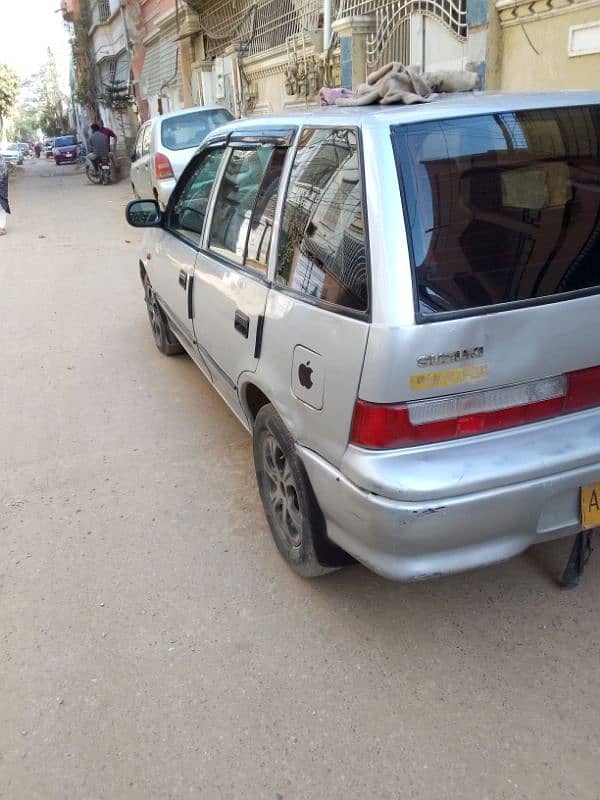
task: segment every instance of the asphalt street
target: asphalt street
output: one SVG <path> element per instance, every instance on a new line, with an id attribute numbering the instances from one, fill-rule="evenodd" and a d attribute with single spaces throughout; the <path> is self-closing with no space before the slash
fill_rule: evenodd
<path id="1" fill-rule="evenodd" d="M 561 592 L 555 583 L 571 542 L 543 544 L 504 565 L 435 581 L 405 585 L 384 581 L 358 565 L 311 582 L 292 575 L 271 541 L 256 491 L 248 436 L 186 355 L 166 359 L 153 345 L 136 268 L 141 234 L 124 223 L 123 208 L 131 193 L 127 181 L 108 187 L 89 185 L 79 170 L 43 160 L 27 162 L 11 186 L 12 216 L 0 246 L 1 362 L 0 427 L 0 797 L 12 800 L 177 800 L 181 798 L 293 800 L 517 799 L 597 800 L 600 796 L 600 552 L 594 553 L 578 590 Z"/>

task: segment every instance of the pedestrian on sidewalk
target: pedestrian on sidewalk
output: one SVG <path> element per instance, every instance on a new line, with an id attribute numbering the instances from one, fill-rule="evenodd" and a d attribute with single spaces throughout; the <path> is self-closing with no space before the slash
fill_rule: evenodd
<path id="1" fill-rule="evenodd" d="M 8 201 L 8 167 L 4 159 L 0 154 L 0 236 L 5 235 L 6 233 L 6 222 L 7 216 L 10 212 L 10 209 Z"/>

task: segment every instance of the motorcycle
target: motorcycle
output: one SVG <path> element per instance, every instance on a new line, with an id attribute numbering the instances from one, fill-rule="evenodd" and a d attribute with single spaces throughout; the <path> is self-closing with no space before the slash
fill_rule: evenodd
<path id="1" fill-rule="evenodd" d="M 91 183 L 109 185 L 112 181 L 112 174 L 111 165 L 109 159 L 96 159 L 95 168 L 86 163 L 85 173 L 88 179 Z"/>

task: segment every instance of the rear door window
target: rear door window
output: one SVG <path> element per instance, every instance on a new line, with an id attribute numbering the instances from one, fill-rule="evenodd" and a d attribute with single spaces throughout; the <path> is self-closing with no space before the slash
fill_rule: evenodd
<path id="1" fill-rule="evenodd" d="M 418 316 L 423 319 L 445 312 L 463 313 L 509 303 L 538 302 L 576 293 L 600 291 L 600 106 L 517 111 L 391 127 L 398 173 L 404 189 L 404 205 L 415 284 Z"/>
<path id="2" fill-rule="evenodd" d="M 142 140 L 141 145 L 141 155 L 147 155 L 150 149 L 151 139 L 152 124 L 148 123 L 145 128 L 143 132 Z"/>
<path id="3" fill-rule="evenodd" d="M 135 148 L 135 156 L 136 160 L 140 158 L 142 154 L 142 143 L 146 127 L 147 126 L 142 126 L 138 132 L 136 139 Z"/>

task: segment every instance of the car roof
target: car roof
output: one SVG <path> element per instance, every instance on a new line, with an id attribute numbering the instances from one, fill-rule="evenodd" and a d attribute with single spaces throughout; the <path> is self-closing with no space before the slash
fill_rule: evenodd
<path id="1" fill-rule="evenodd" d="M 226 132 L 243 130 L 252 131 L 266 127 L 265 122 L 271 128 L 308 124 L 332 126 L 344 125 L 365 128 L 413 123 L 421 121 L 532 109 L 539 109 L 596 104 L 600 104 L 600 91 L 526 93 L 478 91 L 474 92 L 438 95 L 436 99 L 430 102 L 407 105 L 387 105 L 375 104 L 367 106 L 330 106 L 259 117 L 252 117 L 226 123 L 209 135 L 207 139 L 220 137 Z"/>

